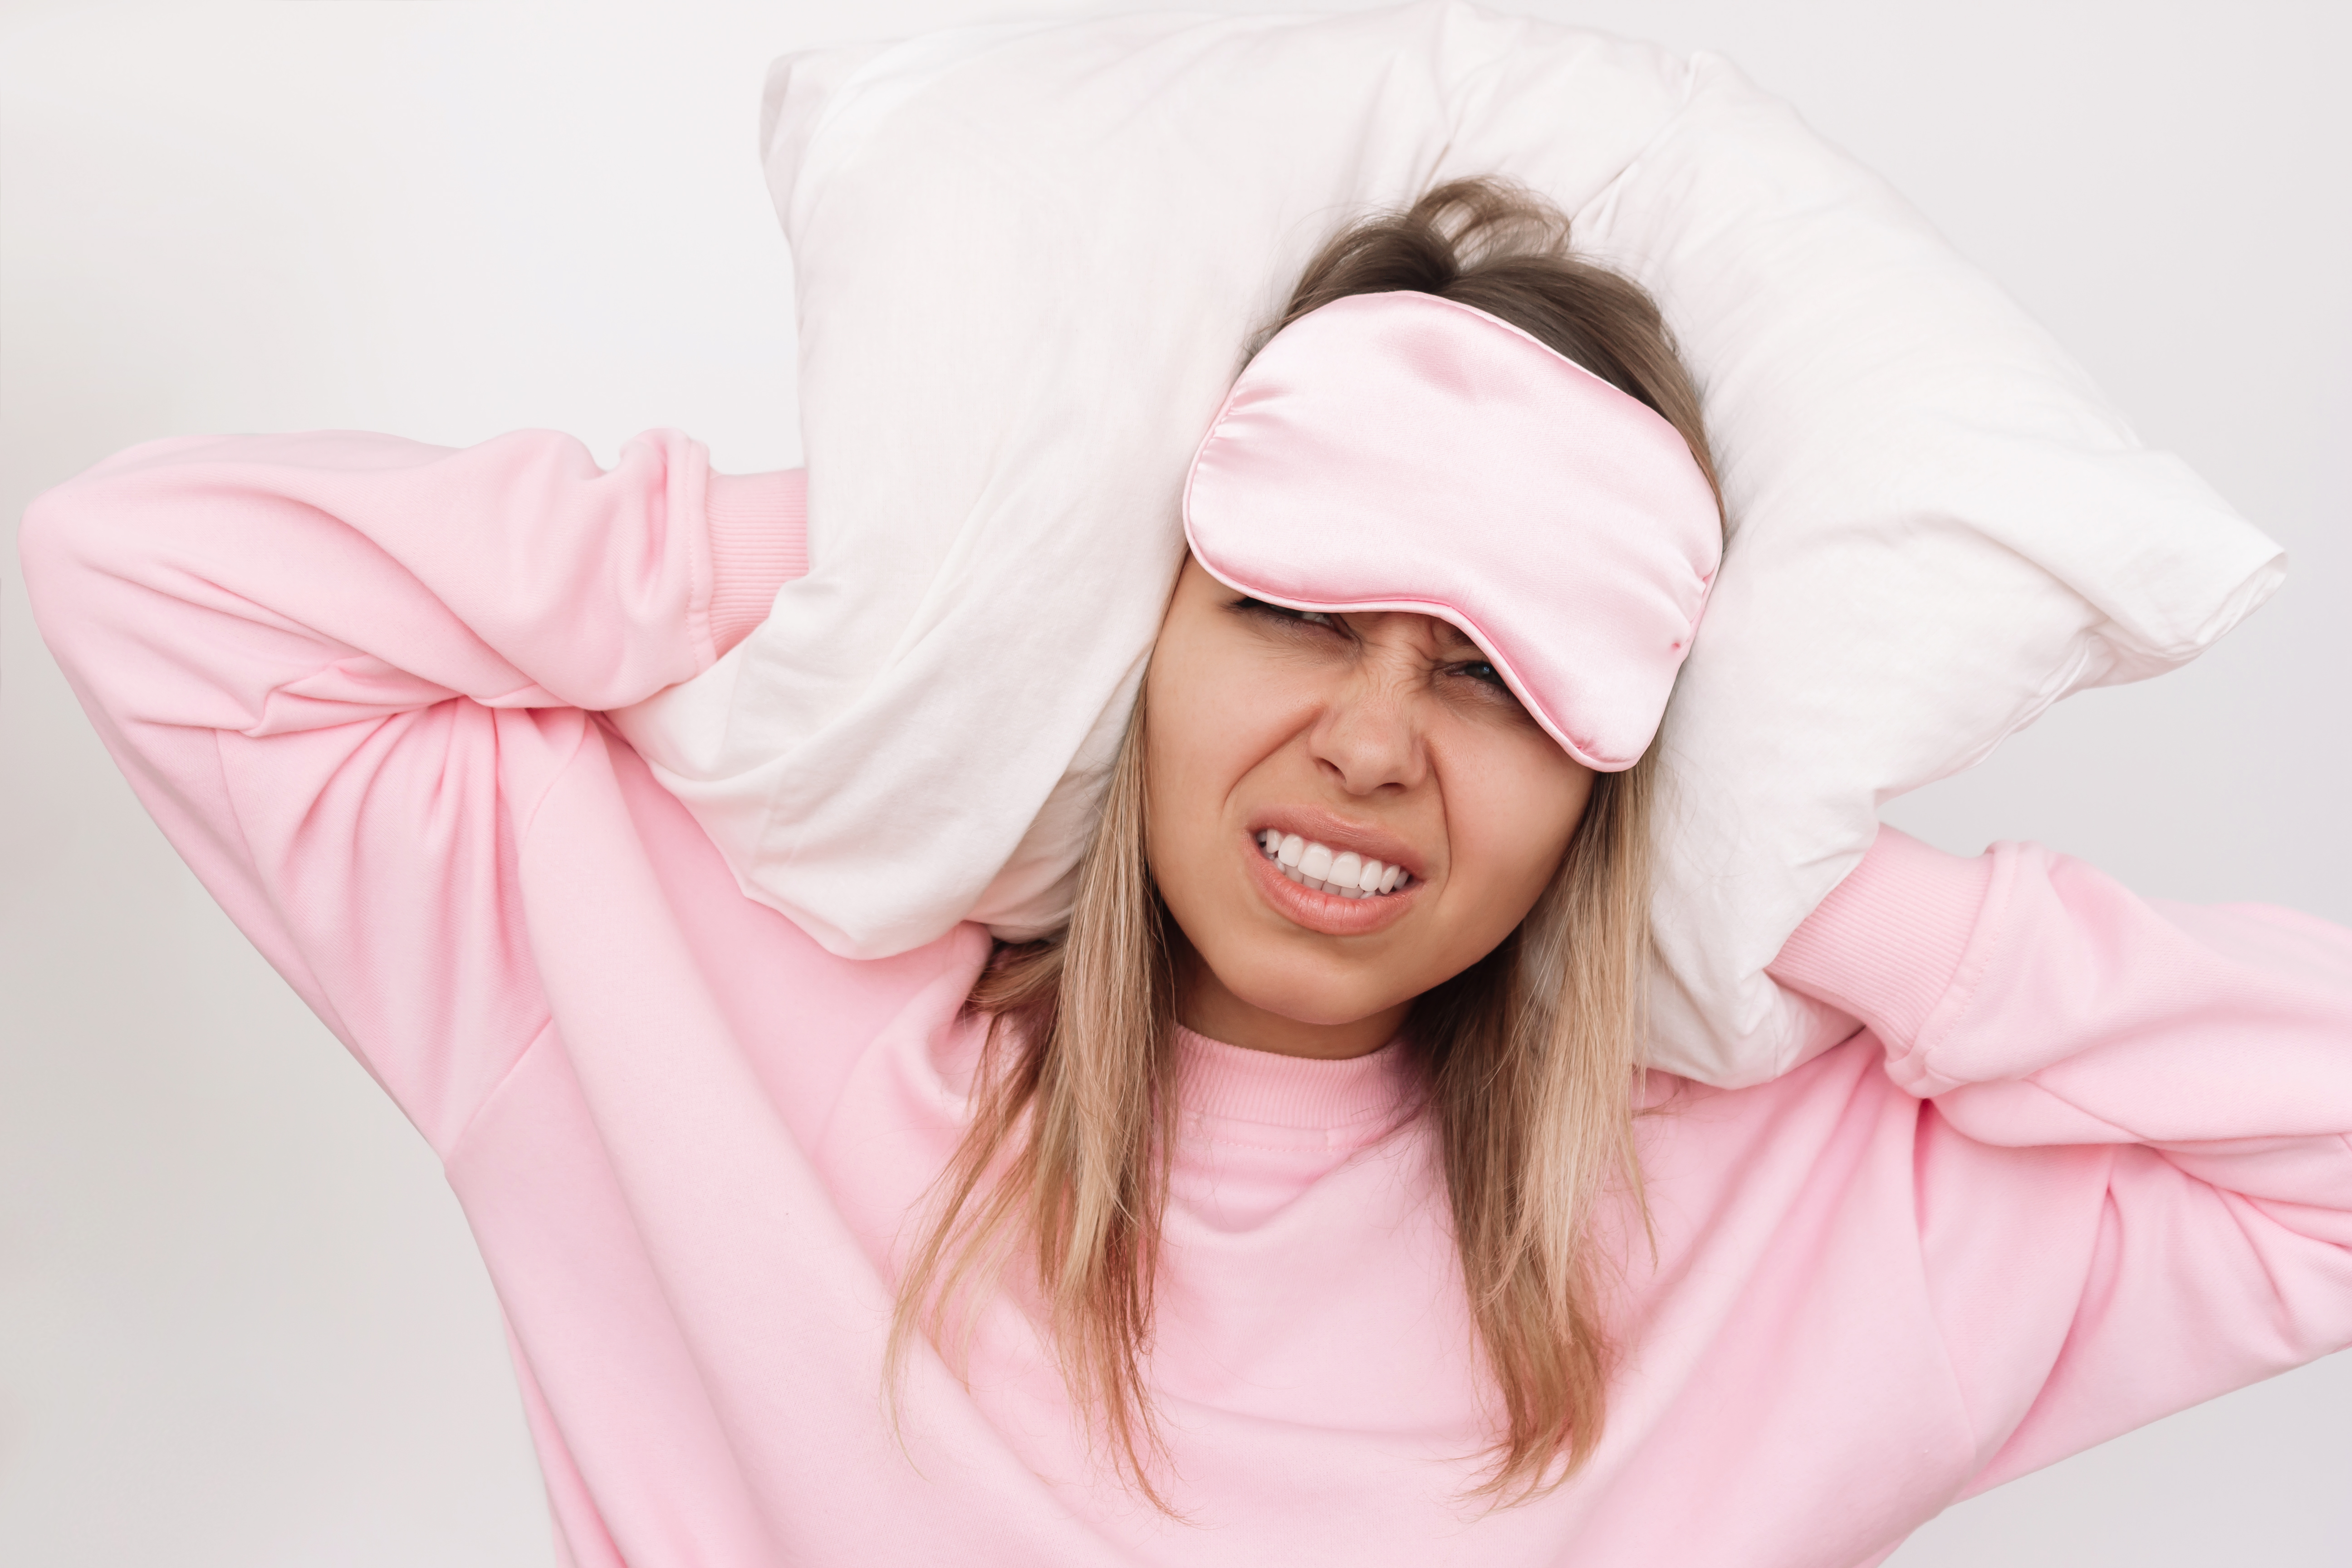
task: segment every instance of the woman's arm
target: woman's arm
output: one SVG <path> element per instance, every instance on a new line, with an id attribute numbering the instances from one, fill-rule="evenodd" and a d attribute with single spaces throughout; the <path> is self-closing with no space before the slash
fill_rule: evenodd
<path id="1" fill-rule="evenodd" d="M 532 803 L 516 791 L 549 778 L 591 734 L 585 710 L 625 704 L 698 672 L 759 621 L 779 584 L 804 569 L 801 475 L 714 476 L 698 442 L 661 429 L 631 439 L 609 473 L 572 437 L 520 430 L 462 450 L 360 432 L 174 438 L 131 447 L 34 500 L 19 544 L 37 622 L 110 750 L 168 837 L 239 925 L 445 1152 L 475 1105 L 546 1022 L 510 889 L 515 846 Z"/>
<path id="2" fill-rule="evenodd" d="M 1951 857 L 1885 828 L 1868 858 L 1791 940 L 1773 966 L 1775 976 L 1865 1021 L 1885 1045 L 1889 1076 L 1921 1100 L 1914 1165 L 1925 1276 L 1979 1446 L 1979 1491 L 2183 1407 L 2352 1345 L 2352 931 L 2263 906 L 2200 907 L 2142 900 L 2090 868 L 2035 846 L 2000 845 L 1979 858 Z"/>

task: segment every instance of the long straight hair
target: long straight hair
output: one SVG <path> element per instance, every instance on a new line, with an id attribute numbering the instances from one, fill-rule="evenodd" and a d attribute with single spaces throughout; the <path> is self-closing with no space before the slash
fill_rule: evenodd
<path id="1" fill-rule="evenodd" d="M 1166 1510 L 1165 1447 L 1150 1397 L 1147 1370 L 1175 1100 L 1176 938 L 1147 861 L 1147 706 L 1139 698 L 1078 880 L 1068 925 L 1042 942 L 999 946 L 967 1002 L 990 1021 L 973 1090 L 971 1126 L 939 1181 L 900 1283 L 887 1362 L 892 1394 L 918 1336 L 960 1361 L 973 1310 L 1013 1259 L 1028 1258 L 1068 1393 L 1100 1451 L 1149 1501 Z M 1476 1493 L 1507 1503 L 1549 1489 L 1583 1464 L 1600 1440 L 1615 1352 L 1598 1217 L 1612 1201 L 1646 1224 L 1633 1126 L 1646 1021 L 1654 763 L 1648 755 L 1628 771 L 1598 775 L 1570 847 L 1527 918 L 1492 953 L 1416 1000 L 1407 1028 L 1445 1176 L 1457 1255 L 1496 1416 L 1492 1462 Z M 1411 289 L 1455 300 L 1507 320 L 1657 410 L 1678 427 L 1713 483 L 1696 395 L 1653 302 L 1636 283 L 1569 255 L 1567 219 L 1529 194 L 1496 180 L 1459 181 L 1338 235 L 1309 264 L 1282 316 L 1252 346 L 1310 310 L 1346 295 Z"/>

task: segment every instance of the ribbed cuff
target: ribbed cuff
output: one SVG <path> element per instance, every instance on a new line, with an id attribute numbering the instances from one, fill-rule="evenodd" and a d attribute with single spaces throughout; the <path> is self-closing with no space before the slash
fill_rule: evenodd
<path id="1" fill-rule="evenodd" d="M 713 586 L 708 616 L 716 651 L 723 655 L 767 617 L 778 590 L 786 583 L 808 573 L 805 469 L 792 469 L 746 475 L 709 474 L 705 504 L 713 567 Z"/>
<path id="2" fill-rule="evenodd" d="M 1909 1048 L 1950 987 L 1967 951 L 1990 882 L 1992 858 L 1950 856 L 1883 824 L 1864 860 L 1792 934 L 1767 971 L 1777 980 L 1868 1023 L 1893 1052 Z"/>

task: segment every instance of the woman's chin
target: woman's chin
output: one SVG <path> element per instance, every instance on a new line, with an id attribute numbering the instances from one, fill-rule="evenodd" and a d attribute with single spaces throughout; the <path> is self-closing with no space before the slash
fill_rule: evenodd
<path id="1" fill-rule="evenodd" d="M 1391 1012 L 1411 1000 L 1412 993 L 1399 994 L 1392 975 L 1307 975 L 1269 962 L 1250 963 L 1247 973 L 1233 977 L 1220 973 L 1218 979 L 1234 997 L 1255 1010 L 1303 1026 L 1322 1029 L 1348 1029 Z"/>

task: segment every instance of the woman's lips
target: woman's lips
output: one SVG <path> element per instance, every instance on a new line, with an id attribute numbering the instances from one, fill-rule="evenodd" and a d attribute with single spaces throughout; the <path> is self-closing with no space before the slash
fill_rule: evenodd
<path id="1" fill-rule="evenodd" d="M 1363 860 L 1378 860 L 1419 877 L 1423 873 L 1423 859 L 1406 840 L 1376 826 L 1349 821 L 1315 808 L 1278 807 L 1255 816 L 1248 824 L 1254 838 L 1271 829 L 1286 837 L 1296 835 L 1307 843 L 1320 843 L 1335 852 L 1354 852 Z"/>
<path id="2" fill-rule="evenodd" d="M 1294 923 L 1318 933 L 1337 936 L 1364 935 L 1385 929 L 1404 916 L 1425 885 L 1417 879 L 1386 895 L 1352 899 L 1312 889 L 1286 877 L 1277 863 L 1265 856 L 1255 836 L 1241 839 L 1241 850 L 1250 861 L 1250 872 L 1262 898 L 1276 911 Z"/>

